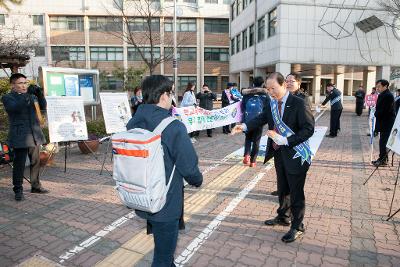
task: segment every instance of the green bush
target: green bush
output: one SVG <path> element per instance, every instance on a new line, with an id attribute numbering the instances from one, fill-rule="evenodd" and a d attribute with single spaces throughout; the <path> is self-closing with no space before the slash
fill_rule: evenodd
<path id="1" fill-rule="evenodd" d="M 87 124 L 88 135 L 95 135 L 98 139 L 107 135 L 106 131 L 105 126 L 104 120 L 101 119 L 101 120 L 88 121 Z"/>
<path id="2" fill-rule="evenodd" d="M 11 88 L 10 84 L 9 83 L 9 79 L 7 78 L 1 78 L 0 81 L 0 97 L 5 94 L 9 92 Z"/>

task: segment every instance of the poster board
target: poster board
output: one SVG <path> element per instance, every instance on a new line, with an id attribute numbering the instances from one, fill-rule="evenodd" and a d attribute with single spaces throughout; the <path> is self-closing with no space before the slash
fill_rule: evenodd
<path id="1" fill-rule="evenodd" d="M 42 85 L 44 89 L 45 96 L 82 96 L 84 101 L 84 105 L 96 105 L 99 101 L 99 71 L 97 70 L 51 67 L 39 67 L 39 74 Z"/>
<path id="2" fill-rule="evenodd" d="M 49 134 L 50 142 L 65 142 L 72 141 L 87 140 L 88 136 L 84 108 L 83 100 L 81 96 L 46 96 L 47 106 L 47 111 Z"/>
<path id="3" fill-rule="evenodd" d="M 107 134 L 111 134 L 119 132 L 126 131 L 126 126 L 131 117 L 130 107 L 127 93 L 100 93 L 100 97 L 103 114 Z"/>
<path id="4" fill-rule="evenodd" d="M 398 155 L 400 155 L 400 112 L 399 112 L 396 117 L 394 124 L 392 128 L 391 133 L 386 146 L 388 148 L 392 151 Z"/>

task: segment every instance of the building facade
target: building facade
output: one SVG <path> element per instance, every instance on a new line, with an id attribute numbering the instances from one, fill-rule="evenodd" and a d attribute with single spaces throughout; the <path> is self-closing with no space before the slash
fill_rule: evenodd
<path id="1" fill-rule="evenodd" d="M 397 21 L 381 10 L 375 0 L 368 1 L 348 0 L 341 1 L 331 0 L 317 0 L 313 1 L 299 0 L 273 0 L 269 1 L 255 0 L 232 0 L 230 10 L 231 25 L 230 38 L 230 75 L 231 79 L 240 83 L 240 87 L 246 87 L 251 85 L 252 76 L 265 76 L 274 71 L 278 71 L 286 75 L 292 72 L 300 73 L 304 80 L 302 86 L 312 96 L 314 103 L 319 103 L 321 98 L 325 93 L 325 86 L 327 82 L 332 81 L 336 83 L 337 87 L 350 97 L 361 84 L 369 93 L 378 78 L 393 79 L 400 63 L 400 57 L 394 56 L 400 54 L 400 36 L 397 28 L 392 25 L 400 25 Z"/>
<path id="2" fill-rule="evenodd" d="M 0 27 L 10 27 L 14 25 L 22 25 L 24 30 L 34 30 L 40 44 L 30 62 L 22 71 L 31 77 L 37 77 L 39 66 L 73 67 L 78 68 L 99 69 L 102 73 L 106 82 L 102 84 L 103 90 L 120 90 L 123 82 L 112 75 L 112 71 L 117 68 L 139 68 L 144 66 L 143 61 L 137 49 L 129 41 L 121 37 L 127 26 L 123 22 L 125 18 L 112 0 L 64 0 L 60 1 L 44 0 L 25 0 L 21 6 L 12 6 L 11 11 L 0 10 Z M 218 92 L 225 86 L 229 78 L 229 0 L 177 0 L 178 62 L 178 80 L 177 85 L 180 96 L 188 82 L 196 83 L 198 89 L 202 83 L 208 83 L 211 89 Z M 158 37 L 152 49 L 154 57 L 160 57 L 172 51 L 172 31 L 173 1 L 167 0 L 158 0 L 152 2 L 160 11 L 152 18 L 151 29 Z M 130 22 L 129 27 L 133 37 L 138 43 L 146 57 L 150 57 L 150 46 L 147 38 L 148 32 L 143 14 L 126 7 L 128 17 Z M 168 58 L 156 67 L 154 73 L 173 77 L 172 59 Z"/>

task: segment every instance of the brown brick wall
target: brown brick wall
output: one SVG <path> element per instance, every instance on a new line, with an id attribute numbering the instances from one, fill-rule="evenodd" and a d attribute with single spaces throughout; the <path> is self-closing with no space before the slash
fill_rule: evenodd
<path id="1" fill-rule="evenodd" d="M 184 74 L 197 75 L 197 62 L 195 61 L 180 61 L 182 62 L 178 62 L 178 74 Z M 166 75 L 173 74 L 172 61 L 168 61 L 164 63 L 164 71 Z"/>
<path id="2" fill-rule="evenodd" d="M 54 62 L 53 60 L 53 66 L 56 67 L 74 68 L 85 69 L 86 67 L 85 61 L 66 61 Z"/>
<path id="3" fill-rule="evenodd" d="M 128 61 L 128 67 L 139 68 L 147 66 L 141 61 Z M 159 64 L 155 69 L 154 74 L 160 74 L 161 72 L 161 64 Z M 148 74 L 149 73 L 147 70 L 145 74 Z"/>
<path id="4" fill-rule="evenodd" d="M 53 45 L 79 45 L 84 46 L 85 44 L 85 39 L 84 32 L 76 31 L 54 31 L 54 30 L 50 32 L 50 43 Z"/>
<path id="5" fill-rule="evenodd" d="M 117 32 L 113 33 L 98 32 L 94 31 L 90 31 L 89 36 L 89 42 L 91 46 L 104 45 L 113 45 L 122 46 L 123 43 L 121 38 L 118 37 L 120 33 Z"/>
<path id="6" fill-rule="evenodd" d="M 207 46 L 216 46 L 229 47 L 230 43 L 229 36 L 227 33 L 205 33 L 204 37 L 204 45 Z"/>
<path id="7" fill-rule="evenodd" d="M 229 63 L 227 62 L 207 62 L 206 60 L 204 68 L 204 75 L 212 75 L 210 76 L 216 75 L 229 76 Z"/>
<path id="8" fill-rule="evenodd" d="M 91 68 L 95 69 L 99 69 L 101 71 L 106 71 L 110 73 L 117 67 L 123 67 L 123 61 L 91 61 Z"/>
<path id="9" fill-rule="evenodd" d="M 132 37 L 137 44 L 148 45 L 150 44 L 150 42 L 149 38 L 146 33 L 140 32 L 132 32 Z M 160 33 L 152 33 L 152 38 L 154 46 L 155 45 L 159 45 L 161 41 L 160 38 Z M 132 43 L 129 39 L 127 40 L 128 46 L 130 46 L 132 45 Z"/>
<path id="10" fill-rule="evenodd" d="M 177 35 L 177 40 L 178 46 L 183 45 L 187 46 L 185 45 L 197 46 L 197 33 L 195 32 L 179 32 Z M 167 46 L 173 46 L 173 34 L 170 32 L 166 32 L 164 36 L 164 45 Z"/>

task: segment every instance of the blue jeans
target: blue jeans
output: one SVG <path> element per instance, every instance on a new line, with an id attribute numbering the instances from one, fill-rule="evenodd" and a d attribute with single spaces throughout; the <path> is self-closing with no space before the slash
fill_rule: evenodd
<path id="1" fill-rule="evenodd" d="M 179 220 L 175 220 L 170 222 L 157 222 L 148 220 L 151 225 L 153 233 L 154 241 L 155 244 L 153 261 L 151 267 L 174 267 L 174 254 L 177 244 L 178 234 Z"/>

